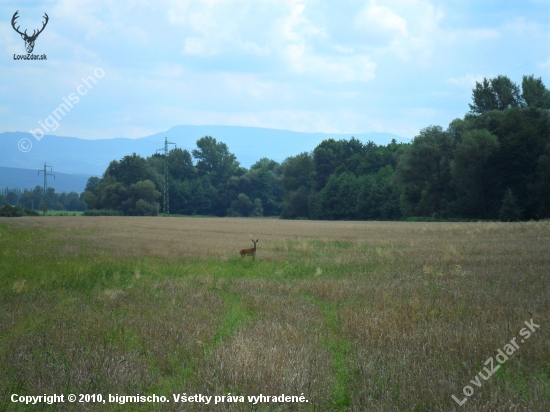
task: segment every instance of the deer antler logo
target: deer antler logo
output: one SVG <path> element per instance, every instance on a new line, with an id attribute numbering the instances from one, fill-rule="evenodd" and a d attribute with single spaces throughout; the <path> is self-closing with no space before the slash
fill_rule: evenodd
<path id="1" fill-rule="evenodd" d="M 25 42 L 25 46 L 28 54 L 33 52 L 35 42 L 39 34 L 43 31 L 47 24 L 49 20 L 48 14 L 44 13 L 45 23 L 44 21 L 43 26 L 39 31 L 34 30 L 32 35 L 30 36 L 27 35 L 27 30 L 24 32 L 19 31 L 19 26 L 15 28 L 16 20 L 19 16 L 17 10 L 12 17 L 12 26 L 17 33 L 21 35 L 22 38 Z"/>

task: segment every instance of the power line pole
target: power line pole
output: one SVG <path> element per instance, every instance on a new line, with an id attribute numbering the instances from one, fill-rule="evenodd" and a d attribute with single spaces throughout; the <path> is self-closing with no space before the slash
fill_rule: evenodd
<path id="1" fill-rule="evenodd" d="M 163 149 L 157 149 L 157 153 L 160 150 L 164 150 L 164 193 L 163 214 L 164 216 L 169 215 L 169 203 L 168 180 L 168 145 L 173 144 L 176 148 L 176 144 L 172 142 L 168 142 L 167 137 L 165 137 L 165 144 Z"/>
<path id="2" fill-rule="evenodd" d="M 43 194 L 44 204 L 48 205 L 47 204 L 47 175 L 54 176 L 54 181 L 55 179 L 55 174 L 51 173 L 48 173 L 47 168 L 50 168 L 50 171 L 54 171 L 53 170 L 52 166 L 48 166 L 45 161 L 44 165 L 44 169 L 43 170 L 39 170 L 38 171 L 38 175 L 39 175 L 41 171 L 43 172 L 44 177 Z"/>

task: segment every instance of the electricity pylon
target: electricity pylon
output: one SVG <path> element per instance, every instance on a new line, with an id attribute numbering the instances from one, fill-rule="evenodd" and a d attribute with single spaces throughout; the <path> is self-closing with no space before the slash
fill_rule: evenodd
<path id="1" fill-rule="evenodd" d="M 157 153 L 159 150 L 164 150 L 164 195 L 163 214 L 164 216 L 169 215 L 169 203 L 168 180 L 168 145 L 173 144 L 176 148 L 176 144 L 172 142 L 168 142 L 167 137 L 165 137 L 165 143 L 164 148 L 157 149 Z"/>
<path id="2" fill-rule="evenodd" d="M 41 171 L 42 171 L 44 176 L 43 195 L 43 200 L 45 205 L 47 205 L 47 175 L 54 176 L 54 181 L 55 179 L 55 174 L 51 173 L 48 173 L 47 168 L 49 167 L 51 172 L 53 170 L 52 166 L 48 166 L 45 161 L 44 166 L 44 170 L 38 170 L 38 175 L 39 175 Z"/>

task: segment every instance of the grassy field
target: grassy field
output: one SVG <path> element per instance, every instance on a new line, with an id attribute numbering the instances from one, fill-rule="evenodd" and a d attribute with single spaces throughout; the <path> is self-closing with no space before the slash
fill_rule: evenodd
<path id="1" fill-rule="evenodd" d="M 506 223 L 436 223 L 288 221 L 268 219 L 162 218 L 41 216 L 0 220 L 0 411 L 84 410 L 135 411 L 215 410 L 238 411 L 550 411 L 550 222 Z M 11 394 L 32 396 L 58 394 L 147 395 L 167 396 L 169 403 L 68 403 L 27 405 L 10 402 Z M 309 402 L 249 404 L 247 396 L 303 395 Z M 515 337 L 517 348 L 491 377 L 488 360 Z M 219 403 L 174 403 L 173 394 L 231 396 Z M 259 240 L 256 260 L 239 257 L 239 249 L 252 247 L 251 237 Z M 531 318 L 537 325 L 528 340 L 518 334 Z"/>

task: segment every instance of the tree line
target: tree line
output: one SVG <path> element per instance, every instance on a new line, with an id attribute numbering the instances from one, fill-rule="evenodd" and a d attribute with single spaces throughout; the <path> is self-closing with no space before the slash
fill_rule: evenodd
<path id="1" fill-rule="evenodd" d="M 167 156 L 169 199 L 169 211 L 173 214 L 231 216 L 275 216 L 280 214 L 282 198 L 282 169 L 279 163 L 265 158 L 258 161 L 249 169 L 241 167 L 234 154 L 230 152 L 226 144 L 210 136 L 205 136 L 197 141 L 197 149 L 191 152 L 178 148 L 171 150 Z M 103 209 L 120 211 L 127 215 L 156 215 L 159 211 L 164 185 L 165 154 L 155 154 L 146 158 L 133 154 L 118 161 L 112 161 L 101 178 L 89 178 L 84 195 L 84 199 L 90 209 Z"/>
<path id="2" fill-rule="evenodd" d="M 68 193 L 66 192 L 57 193 L 54 188 L 49 187 L 44 195 L 43 186 L 36 185 L 34 189 L 6 188 L 0 190 L 0 206 L 5 205 L 17 205 L 32 210 L 42 210 L 45 205 L 48 210 L 83 211 L 88 207 L 84 201 L 84 193 L 78 193 L 73 191 Z"/>
<path id="3" fill-rule="evenodd" d="M 226 144 L 208 135 L 199 139 L 195 150 L 172 149 L 168 155 L 154 154 L 146 158 L 134 154 L 111 162 L 101 178 L 95 177 L 89 179 L 83 198 L 89 209 L 110 210 L 129 215 L 155 215 L 161 211 L 165 161 L 168 169 L 169 212 L 175 214 L 229 216 L 280 216 L 284 218 L 367 220 L 395 220 L 417 217 L 445 219 L 489 219 L 514 220 L 550 218 L 550 92 L 539 77 L 523 76 L 521 88 L 504 75 L 478 82 L 473 90 L 470 111 L 461 119 L 454 119 L 445 130 L 439 126 L 427 126 L 408 144 L 393 142 L 385 146 L 362 142 L 352 137 L 348 140 L 326 139 L 311 151 L 289 157 L 281 163 L 263 157 L 248 169 L 241 166 Z"/>

